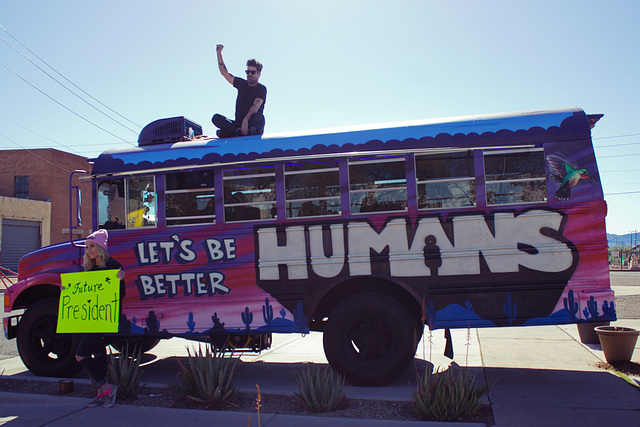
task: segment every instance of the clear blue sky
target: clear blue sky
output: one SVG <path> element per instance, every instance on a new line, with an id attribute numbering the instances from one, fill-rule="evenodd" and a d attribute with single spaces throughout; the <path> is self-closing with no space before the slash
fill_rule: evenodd
<path id="1" fill-rule="evenodd" d="M 601 1 L 590 0 L 486 1 L 265 0 L 257 1 L 67 0 L 1 0 L 0 25 L 69 80 L 140 127 L 158 118 L 182 115 L 202 124 L 206 135 L 215 133 L 209 117 L 216 112 L 232 116 L 236 91 L 218 74 L 214 45 L 225 44 L 224 59 L 231 73 L 242 76 L 246 59 L 253 56 L 265 64 L 261 80 L 268 88 L 266 108 L 267 133 L 394 121 L 577 106 L 589 113 L 606 114 L 592 132 L 610 215 L 607 219 L 608 232 L 623 234 L 640 228 L 638 213 L 640 198 L 640 89 L 638 43 L 640 39 L 640 4 L 637 0 Z M 140 128 L 100 107 L 135 132 L 122 127 L 73 96 L 0 40 L 0 60 L 8 69 L 0 65 L 0 149 L 53 147 L 93 158 L 106 149 L 135 143 Z M 0 35 L 67 86 L 73 87 L 39 61 L 1 28 Z M 21 77 L 79 115 L 115 135 L 91 125 L 29 85 Z"/>

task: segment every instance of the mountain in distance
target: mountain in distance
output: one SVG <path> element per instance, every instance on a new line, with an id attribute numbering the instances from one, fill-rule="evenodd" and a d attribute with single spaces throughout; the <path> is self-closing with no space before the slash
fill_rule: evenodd
<path id="1" fill-rule="evenodd" d="M 640 233 L 629 233 L 624 235 L 620 235 L 607 233 L 607 237 L 608 243 L 609 248 L 617 247 L 630 248 L 633 244 L 634 246 L 640 244 L 640 243 L 636 238 L 640 237 Z"/>

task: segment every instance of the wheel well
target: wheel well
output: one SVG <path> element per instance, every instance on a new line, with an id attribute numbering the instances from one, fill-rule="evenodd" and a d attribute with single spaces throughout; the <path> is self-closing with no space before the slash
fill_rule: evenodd
<path id="1" fill-rule="evenodd" d="M 25 289 L 17 298 L 13 306 L 13 310 L 26 308 L 34 302 L 45 298 L 52 297 L 60 298 L 60 288 L 56 285 L 42 284 Z"/>
<path id="2" fill-rule="evenodd" d="M 367 293 L 378 293 L 394 299 L 407 309 L 408 313 L 419 323 L 421 322 L 421 308 L 419 303 L 413 295 L 398 283 L 382 278 L 368 276 L 366 277 L 352 278 L 336 286 L 325 295 L 319 303 L 314 311 L 310 327 L 311 330 L 318 331 L 323 331 L 325 323 L 331 312 L 339 303 L 345 299 L 358 294 Z"/>

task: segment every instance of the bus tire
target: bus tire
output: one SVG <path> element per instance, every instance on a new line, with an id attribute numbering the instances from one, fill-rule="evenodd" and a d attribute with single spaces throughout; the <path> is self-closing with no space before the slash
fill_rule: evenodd
<path id="1" fill-rule="evenodd" d="M 27 368 L 36 376 L 67 377 L 73 376 L 82 370 L 82 366 L 76 362 L 75 355 L 81 335 L 77 334 L 57 334 L 56 330 L 58 311 L 58 298 L 48 298 L 37 301 L 29 306 L 19 322 L 17 332 L 17 347 L 20 357 Z"/>
<path id="2" fill-rule="evenodd" d="M 355 385 L 362 386 L 382 386 L 399 377 L 408 367 L 415 356 L 416 346 L 416 323 L 401 304 L 388 296 L 374 293 L 353 295 L 341 302 L 330 314 L 323 335 L 323 343 L 326 356 L 332 368 L 337 372 L 344 375 L 346 380 Z"/>
<path id="3" fill-rule="evenodd" d="M 156 338 L 151 337 L 147 337 L 139 338 L 133 337 L 131 338 L 116 338 L 108 340 L 108 344 L 121 353 L 126 349 L 128 343 L 129 353 L 132 354 L 136 354 L 140 349 L 143 354 L 153 349 L 161 340 Z"/>

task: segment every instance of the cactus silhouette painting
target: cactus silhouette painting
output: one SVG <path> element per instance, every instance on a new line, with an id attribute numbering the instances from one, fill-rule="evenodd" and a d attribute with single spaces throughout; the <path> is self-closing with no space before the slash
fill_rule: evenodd
<path id="1" fill-rule="evenodd" d="M 246 329 L 249 330 L 250 326 L 253 321 L 253 315 L 250 311 L 249 307 L 245 307 L 244 311 L 241 313 L 241 317 L 243 322 L 246 326 Z"/>
<path id="2" fill-rule="evenodd" d="M 269 299 L 265 297 L 265 303 L 262 307 L 263 316 L 264 322 L 268 325 L 270 325 L 273 320 L 273 308 L 269 303 Z"/>
<path id="3" fill-rule="evenodd" d="M 574 294 L 573 290 L 569 290 L 567 297 L 563 299 L 564 308 L 568 315 L 570 320 L 574 322 L 577 321 L 576 315 L 579 309 L 578 307 L 578 303 L 574 301 Z"/>
<path id="4" fill-rule="evenodd" d="M 194 332 L 195 326 L 194 317 L 192 312 L 189 312 L 187 324 L 189 333 L 193 333 Z"/>
<path id="5" fill-rule="evenodd" d="M 512 302 L 512 298 L 511 293 L 507 293 L 507 302 L 503 304 L 503 309 L 504 313 L 507 317 L 509 323 L 511 326 L 514 322 L 516 318 L 517 314 L 517 304 L 514 302 Z"/>

